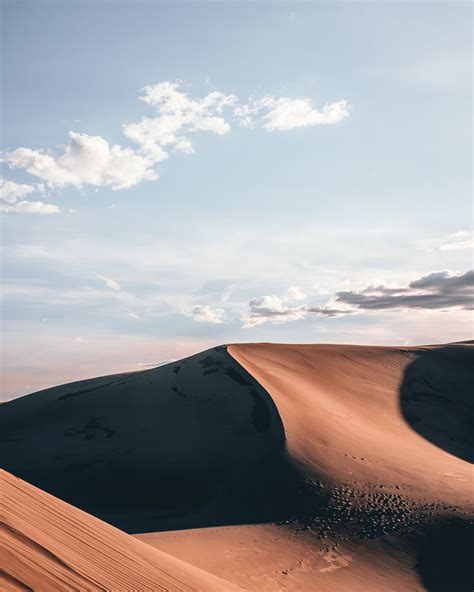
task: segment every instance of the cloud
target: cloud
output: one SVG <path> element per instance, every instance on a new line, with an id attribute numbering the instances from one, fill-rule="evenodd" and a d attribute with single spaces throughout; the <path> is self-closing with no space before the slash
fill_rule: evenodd
<path id="1" fill-rule="evenodd" d="M 176 361 L 176 359 L 168 359 L 164 360 L 152 363 L 137 363 L 138 366 L 142 368 L 154 367 L 158 367 L 166 365 L 172 363 Z"/>
<path id="2" fill-rule="evenodd" d="M 22 169 L 46 182 L 52 188 L 61 188 L 70 185 L 80 189 L 85 185 L 91 185 L 96 187 L 109 186 L 114 190 L 128 188 L 144 180 L 154 180 L 158 178 L 157 173 L 151 169 L 151 162 L 131 149 L 109 144 L 106 140 L 98 136 L 69 132 L 69 141 L 60 155 L 55 156 L 40 150 L 34 150 L 22 147 L 4 154 L 4 160 L 12 168 L 18 168 Z"/>
<path id="3" fill-rule="evenodd" d="M 235 106 L 234 116 L 240 119 L 240 124 L 244 127 L 252 127 L 259 123 L 266 130 L 270 132 L 277 131 L 289 131 L 301 127 L 336 124 L 349 116 L 349 106 L 346 100 L 342 100 L 326 104 L 320 109 L 314 107 L 309 98 L 295 99 L 288 97 L 275 98 L 269 97 L 263 97 L 262 99 L 254 100 L 247 104 Z"/>
<path id="4" fill-rule="evenodd" d="M 305 297 L 297 288 L 290 288 L 285 298 L 274 296 L 267 296 L 251 299 L 248 303 L 248 310 L 241 318 L 243 328 L 251 328 L 264 323 L 278 324 L 300 320 L 312 316 L 336 317 L 370 310 L 411 309 L 444 310 L 454 308 L 468 310 L 474 309 L 474 269 L 463 273 L 455 273 L 447 270 L 431 273 L 411 282 L 407 287 L 370 286 L 358 291 L 339 291 L 323 306 L 312 307 L 305 304 L 297 306 L 288 306 L 284 303 L 298 295 Z"/>
<path id="5" fill-rule="evenodd" d="M 0 178 L 0 199 L 10 204 L 14 203 L 18 200 L 35 191 L 35 187 L 31 185 L 25 184 L 21 184 L 11 181 Z"/>
<path id="6" fill-rule="evenodd" d="M 60 212 L 58 207 L 54 205 L 45 203 L 41 201 L 31 201 L 20 199 L 38 190 L 44 189 L 41 185 L 35 186 L 27 184 L 20 184 L 13 181 L 6 180 L 0 177 L 0 212 L 34 213 L 43 214 L 51 214 Z"/>
<path id="7" fill-rule="evenodd" d="M 32 202 L 30 201 L 22 201 L 14 204 L 0 204 L 0 212 L 12 212 L 32 214 L 50 214 L 59 213 L 60 209 L 55 205 L 51 204 L 47 204 L 43 202 L 39 201 Z"/>
<path id="8" fill-rule="evenodd" d="M 337 292 L 335 296 L 336 304 L 342 303 L 360 310 L 418 309 L 441 310 L 452 308 L 461 308 L 467 310 L 473 309 L 474 270 L 470 270 L 464 273 L 456 273 L 446 270 L 437 272 L 433 272 L 410 283 L 407 287 L 395 288 L 384 286 L 370 286 L 360 291 L 347 291 Z"/>
<path id="9" fill-rule="evenodd" d="M 308 315 L 307 307 L 303 305 L 295 307 L 285 307 L 282 300 L 277 296 L 265 296 L 258 298 L 254 298 L 248 302 L 249 311 L 242 316 L 242 328 L 251 328 L 264 323 L 269 322 L 278 324 L 302 319 Z"/>
<path id="10" fill-rule="evenodd" d="M 242 324 L 242 328 L 251 328 L 261 324 L 269 322 L 275 324 L 280 324 L 304 319 L 310 316 L 323 316 L 334 317 L 346 314 L 352 314 L 353 311 L 343 307 L 330 306 L 330 303 L 321 307 L 310 307 L 305 304 L 297 306 L 284 306 L 284 300 L 276 296 L 264 296 L 248 301 L 249 311 L 241 316 Z"/>
<path id="11" fill-rule="evenodd" d="M 306 296 L 301 290 L 299 287 L 291 286 L 293 287 L 288 288 L 287 293 L 287 298 L 291 300 L 303 300 L 307 297 Z"/>
<path id="12" fill-rule="evenodd" d="M 114 280 L 105 276 L 95 273 L 96 277 L 102 280 L 106 285 L 106 286 L 115 291 L 120 291 L 121 289 L 120 285 Z"/>
<path id="13" fill-rule="evenodd" d="M 194 155 L 195 150 L 191 137 L 196 133 L 205 132 L 223 136 L 230 131 L 232 123 L 236 120 L 241 126 L 251 128 L 259 125 L 269 132 L 303 127 L 338 123 L 349 115 L 347 102 L 343 100 L 325 104 L 321 109 L 314 107 L 309 98 L 265 97 L 240 103 L 235 95 L 213 91 L 200 98 L 193 98 L 181 89 L 184 83 L 166 81 L 143 87 L 140 100 L 156 110 L 156 117 L 142 117 L 139 121 L 122 124 L 123 135 L 136 146 L 135 148 L 110 145 L 103 137 L 70 131 L 68 142 L 55 151 L 49 151 L 20 147 L 3 153 L 3 160 L 11 168 L 23 170 L 45 182 L 50 189 L 59 189 L 69 186 L 81 189 L 87 186 L 98 187 L 111 187 L 113 191 L 132 187 L 145 180 L 155 180 L 159 178 L 154 165 L 167 159 L 173 151 Z M 32 191 L 32 185 L 20 185 L 7 180 L 4 185 L 5 198 L 10 204 Z M 52 213 L 51 207 L 43 207 L 41 213 Z"/>
<path id="14" fill-rule="evenodd" d="M 439 248 L 441 251 L 458 250 L 470 249 L 474 248 L 474 234 L 471 232 L 463 231 L 459 231 L 452 234 L 447 237 L 447 242 L 443 243 Z"/>
<path id="15" fill-rule="evenodd" d="M 214 309 L 207 305 L 196 305 L 186 312 L 186 315 L 191 317 L 194 321 L 199 322 L 211 323 L 216 324 L 220 324 L 225 322 L 225 310 L 218 308 Z"/>
<path id="16" fill-rule="evenodd" d="M 125 137 L 139 145 L 140 152 L 156 162 L 168 159 L 169 150 L 179 151 L 189 154 L 194 154 L 194 148 L 188 134 L 195 132 L 208 132 L 223 136 L 230 131 L 230 125 L 223 116 L 224 111 L 233 105 L 238 99 L 234 96 L 215 91 L 209 93 L 201 99 L 193 99 L 179 89 L 182 83 L 165 81 L 152 86 L 147 86 L 143 89 L 144 94 L 139 98 L 157 110 L 159 116 L 154 118 L 144 117 L 138 122 L 124 125 L 123 130 Z"/>

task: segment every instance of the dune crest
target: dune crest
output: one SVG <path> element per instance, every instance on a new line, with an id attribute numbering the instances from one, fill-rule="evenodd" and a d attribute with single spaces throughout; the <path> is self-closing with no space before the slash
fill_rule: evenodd
<path id="1" fill-rule="evenodd" d="M 1 563 L 4 574 L 0 576 L 0 589 L 13 591 L 30 590 L 45 592 L 57 592 L 75 590 L 91 592 L 108 590 L 116 592 L 137 590 L 153 592 L 164 591 L 238 591 L 238 587 L 154 549 L 109 525 L 1 470 L 0 475 L 1 525 Z"/>

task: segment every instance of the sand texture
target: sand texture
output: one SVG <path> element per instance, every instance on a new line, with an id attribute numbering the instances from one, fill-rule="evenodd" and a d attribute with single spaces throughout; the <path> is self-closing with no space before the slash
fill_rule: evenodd
<path id="1" fill-rule="evenodd" d="M 188 570 L 196 567 L 197 577 L 217 577 L 249 591 L 390 591 L 469 592 L 473 587 L 469 556 L 472 549 L 472 423 L 474 348 L 471 343 L 408 348 L 331 345 L 243 344 L 218 347 L 168 365 L 135 373 L 97 378 L 40 391 L 0 406 L 0 453 L 5 469 L 86 512 L 84 521 L 100 518 L 136 537 L 111 529 L 126 540 L 179 559 Z M 4 589 L 18 589 L 14 573 Z"/>
<path id="2" fill-rule="evenodd" d="M 80 591 L 129 591 L 133 590 L 154 591 L 232 591 L 238 588 L 162 552 L 158 551 L 111 526 L 28 484 L 6 472 L 0 471 L 1 500 L 1 558 L 4 574 L 0 581 L 1 590 L 34 590 L 39 592 Z"/>

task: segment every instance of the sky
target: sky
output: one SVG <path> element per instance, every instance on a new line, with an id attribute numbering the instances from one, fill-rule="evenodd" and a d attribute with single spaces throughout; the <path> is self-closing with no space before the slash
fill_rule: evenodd
<path id="1" fill-rule="evenodd" d="M 411 345 L 472 339 L 472 127 L 472 8 L 470 2 L 211 2 L 3 0 L 2 5 L 2 178 L 0 186 L 2 305 L 2 400 L 73 380 L 146 368 L 224 343 L 245 342 L 345 343 Z"/>

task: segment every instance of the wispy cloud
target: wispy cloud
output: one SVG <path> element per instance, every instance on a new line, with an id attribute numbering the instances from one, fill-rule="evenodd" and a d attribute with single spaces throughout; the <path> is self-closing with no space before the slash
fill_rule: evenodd
<path id="1" fill-rule="evenodd" d="M 45 189 L 40 185 L 33 186 L 28 184 L 22 184 L 0 178 L 0 211 L 5 212 L 27 213 L 34 214 L 52 214 L 60 211 L 56 205 L 48 204 L 41 201 L 30 201 L 21 199 L 35 192 L 41 192 Z"/>
<path id="2" fill-rule="evenodd" d="M 103 281 L 106 285 L 106 286 L 112 290 L 116 291 L 120 291 L 121 289 L 120 285 L 114 280 L 103 275 L 96 273 L 96 277 Z"/>
<path id="3" fill-rule="evenodd" d="M 474 249 L 474 236 L 472 232 L 464 231 L 459 231 L 452 234 L 447 237 L 445 242 L 442 243 L 439 248 L 442 251 L 455 251 L 469 249 Z"/>
<path id="4" fill-rule="evenodd" d="M 185 313 L 186 315 L 191 317 L 194 321 L 203 323 L 220 324 L 225 322 L 225 311 L 220 308 L 213 308 L 207 305 L 195 305 Z"/>
<path id="5" fill-rule="evenodd" d="M 349 104 L 344 100 L 327 103 L 320 109 L 313 106 L 311 100 L 307 98 L 292 98 L 288 97 L 274 98 L 268 96 L 257 100 L 253 100 L 246 104 L 235 106 L 234 115 L 240 119 L 240 124 L 244 127 L 253 127 L 260 124 L 267 132 L 280 131 L 289 131 L 296 128 L 335 124 L 341 121 L 349 116 Z"/>
<path id="6" fill-rule="evenodd" d="M 305 304 L 297 306 L 289 306 L 284 304 L 288 298 L 283 299 L 277 296 L 264 296 L 249 301 L 248 306 L 248 310 L 241 318 L 243 328 L 248 329 L 266 323 L 280 324 L 304 319 L 311 315 L 335 317 L 345 314 L 351 314 L 353 311 L 344 306 L 339 307 L 328 305 L 321 307 L 311 307 Z"/>

